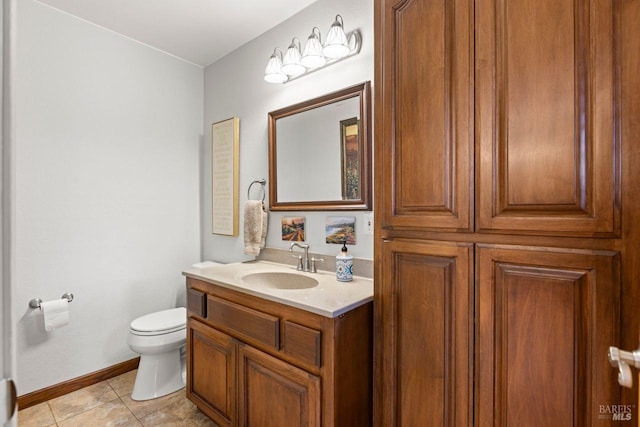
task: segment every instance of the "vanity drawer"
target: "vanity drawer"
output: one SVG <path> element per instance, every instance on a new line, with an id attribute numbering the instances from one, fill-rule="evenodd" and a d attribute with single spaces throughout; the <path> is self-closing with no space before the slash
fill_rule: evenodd
<path id="1" fill-rule="evenodd" d="M 280 319 L 276 317 L 212 296 L 208 296 L 207 303 L 207 319 L 221 329 L 231 333 L 235 332 L 243 337 L 250 338 L 277 350 L 279 349 L 280 335 L 279 337 L 280 323 Z"/>
<path id="2" fill-rule="evenodd" d="M 321 367 L 321 332 L 317 330 L 313 329 L 285 320 L 284 323 L 284 337 L 283 341 L 284 353 L 297 359 L 317 367 Z"/>
<path id="3" fill-rule="evenodd" d="M 188 288 L 187 291 L 187 308 L 188 312 L 199 317 L 206 318 L 206 294 L 200 291 L 194 289 Z"/>

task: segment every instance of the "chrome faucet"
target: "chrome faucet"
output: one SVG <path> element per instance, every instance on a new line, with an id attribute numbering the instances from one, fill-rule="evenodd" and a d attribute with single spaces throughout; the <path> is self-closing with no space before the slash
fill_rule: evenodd
<path id="1" fill-rule="evenodd" d="M 298 258 L 297 270 L 300 271 L 309 272 L 309 258 L 308 254 L 309 246 L 308 244 L 301 244 L 296 242 L 292 242 L 289 248 L 289 251 L 292 252 L 294 247 L 298 247 L 304 250 L 304 255 L 293 255 Z"/>

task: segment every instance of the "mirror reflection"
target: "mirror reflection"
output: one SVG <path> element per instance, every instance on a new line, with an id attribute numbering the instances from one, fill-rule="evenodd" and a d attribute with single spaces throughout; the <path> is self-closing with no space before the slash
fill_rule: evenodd
<path id="1" fill-rule="evenodd" d="M 276 132 L 278 136 L 277 163 L 278 201 L 283 202 L 360 199 L 359 176 L 359 146 L 358 129 L 360 120 L 359 107 L 359 96 L 282 118 L 276 122 Z"/>
<path id="2" fill-rule="evenodd" d="M 370 148 L 368 119 L 369 105 L 369 86 L 368 82 L 335 93 L 269 113 L 270 145 L 270 197 L 272 210 L 322 210 L 345 209 L 370 209 Z"/>

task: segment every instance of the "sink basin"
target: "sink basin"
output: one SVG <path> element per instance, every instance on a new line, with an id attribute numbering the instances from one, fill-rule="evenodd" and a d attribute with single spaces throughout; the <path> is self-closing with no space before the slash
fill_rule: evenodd
<path id="1" fill-rule="evenodd" d="M 242 276 L 242 279 L 245 283 L 277 289 L 291 289 L 291 290 L 312 288 L 318 285 L 319 282 L 313 278 L 301 274 L 284 272 L 257 272 Z"/>

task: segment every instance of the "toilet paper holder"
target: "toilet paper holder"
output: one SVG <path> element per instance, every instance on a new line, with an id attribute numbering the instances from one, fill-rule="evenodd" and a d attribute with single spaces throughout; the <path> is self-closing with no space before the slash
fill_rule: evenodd
<path id="1" fill-rule="evenodd" d="M 41 303 L 42 305 L 43 300 L 39 298 L 35 298 L 29 301 L 29 307 L 33 309 L 36 309 L 41 308 Z M 69 303 L 73 301 L 74 297 L 74 295 L 73 294 L 68 292 L 69 293 L 64 293 L 61 297 L 61 299 L 66 299 Z"/>

